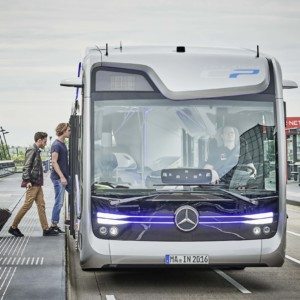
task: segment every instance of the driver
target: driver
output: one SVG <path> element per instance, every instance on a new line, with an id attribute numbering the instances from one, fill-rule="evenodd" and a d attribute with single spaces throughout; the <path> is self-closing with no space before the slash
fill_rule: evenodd
<path id="1" fill-rule="evenodd" d="M 212 183 L 218 182 L 222 177 L 222 181 L 226 181 L 231 179 L 233 174 L 233 168 L 238 164 L 245 165 L 249 167 L 247 171 L 251 173 L 250 177 L 254 178 L 256 174 L 256 170 L 253 163 L 250 155 L 245 141 L 239 139 L 239 135 L 238 131 L 235 127 L 227 126 L 222 128 L 220 132 L 219 139 L 216 140 L 216 144 L 210 147 L 207 160 L 204 168 L 212 170 Z"/>

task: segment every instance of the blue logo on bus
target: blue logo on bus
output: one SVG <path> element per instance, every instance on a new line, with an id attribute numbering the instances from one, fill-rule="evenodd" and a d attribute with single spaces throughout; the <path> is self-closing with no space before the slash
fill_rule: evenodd
<path id="1" fill-rule="evenodd" d="M 165 262 L 166 264 L 170 264 L 170 255 L 166 255 L 165 258 Z"/>
<path id="2" fill-rule="evenodd" d="M 235 69 L 229 76 L 229 78 L 236 78 L 241 75 L 255 75 L 259 73 L 259 69 Z"/>

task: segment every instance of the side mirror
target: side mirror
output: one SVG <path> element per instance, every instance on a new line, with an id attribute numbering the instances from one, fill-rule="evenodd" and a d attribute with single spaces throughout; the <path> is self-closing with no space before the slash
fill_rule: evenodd
<path id="1" fill-rule="evenodd" d="M 65 79 L 61 81 L 60 86 L 71 87 L 82 88 L 83 86 L 82 80 L 83 79 L 75 77 L 77 78 L 75 78 Z"/>
<path id="2" fill-rule="evenodd" d="M 291 89 L 298 88 L 298 87 L 297 83 L 291 80 L 283 80 L 283 84 L 282 85 L 283 89 Z"/>

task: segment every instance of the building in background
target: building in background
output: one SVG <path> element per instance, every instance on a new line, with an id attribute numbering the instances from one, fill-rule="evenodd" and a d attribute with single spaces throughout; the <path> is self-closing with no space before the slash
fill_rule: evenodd
<path id="1" fill-rule="evenodd" d="M 287 117 L 286 120 L 286 125 L 287 145 L 287 149 L 288 171 L 288 179 L 292 179 L 294 173 L 294 179 L 297 180 L 297 176 L 299 175 L 300 161 L 300 117 Z"/>

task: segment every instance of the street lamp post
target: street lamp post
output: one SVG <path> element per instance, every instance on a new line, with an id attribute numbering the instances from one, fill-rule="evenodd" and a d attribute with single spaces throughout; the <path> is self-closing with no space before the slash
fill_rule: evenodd
<path id="1" fill-rule="evenodd" d="M 7 132 L 3 132 L 3 135 L 7 150 L 7 152 L 9 160 L 11 160 L 11 155 L 10 154 L 8 145 L 6 141 L 5 135 L 9 133 L 10 132 L 5 131 Z"/>
<path id="2" fill-rule="evenodd" d="M 11 157 L 9 151 L 9 150 L 5 136 L 5 134 L 6 134 L 10 133 L 6 131 L 6 129 L 5 131 L 1 125 L 0 130 L 2 132 L 5 145 L 6 146 L 4 146 L 2 141 L 1 140 L 3 151 L 4 149 L 4 154 L 6 159 L 11 159 Z M 7 156 L 6 154 L 7 151 Z"/>
<path id="3" fill-rule="evenodd" d="M 6 155 L 4 146 L 3 141 L 1 135 L 0 136 L 0 141 L 2 149 L 0 152 L 0 159 L 5 159 Z"/>

